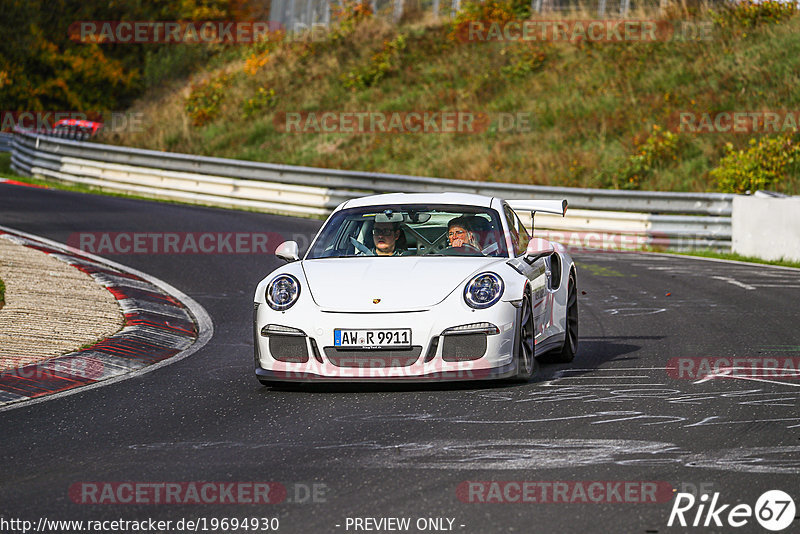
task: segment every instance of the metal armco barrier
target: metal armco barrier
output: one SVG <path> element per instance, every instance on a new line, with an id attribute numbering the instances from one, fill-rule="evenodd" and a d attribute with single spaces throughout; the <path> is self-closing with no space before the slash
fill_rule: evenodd
<path id="1" fill-rule="evenodd" d="M 0 132 L 0 152 L 10 152 L 12 147 L 13 135 L 9 133 Z"/>
<path id="2" fill-rule="evenodd" d="M 182 154 L 73 141 L 17 131 L 13 141 L 12 168 L 20 173 L 149 197 L 227 207 L 243 208 L 295 215 L 323 217 L 344 200 L 374 193 L 391 192 L 436 192 L 447 191 L 481 194 L 509 199 L 568 199 L 570 208 L 565 219 L 537 214 L 536 229 L 584 234 L 620 235 L 645 236 L 646 244 L 672 249 L 714 248 L 730 250 L 732 200 L 735 195 L 727 194 L 605 190 L 495 183 L 293 166 Z"/>

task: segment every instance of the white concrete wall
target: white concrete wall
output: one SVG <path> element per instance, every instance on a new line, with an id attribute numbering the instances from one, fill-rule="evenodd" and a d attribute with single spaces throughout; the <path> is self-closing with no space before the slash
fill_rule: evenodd
<path id="1" fill-rule="evenodd" d="M 783 259 L 800 262 L 800 197 L 780 198 L 769 198 L 739 195 L 733 199 L 732 228 L 732 252 L 747 256 L 753 256 L 768 260 Z"/>

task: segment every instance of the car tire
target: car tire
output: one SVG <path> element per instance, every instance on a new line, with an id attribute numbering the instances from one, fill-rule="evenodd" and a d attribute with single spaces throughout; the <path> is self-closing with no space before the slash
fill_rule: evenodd
<path id="1" fill-rule="evenodd" d="M 552 352 L 545 357 L 545 361 L 553 363 L 569 363 L 573 361 L 577 352 L 578 346 L 579 319 L 578 312 L 577 286 L 574 272 L 571 272 L 569 276 L 567 299 L 566 321 L 565 340 L 561 350 Z"/>
<path id="2" fill-rule="evenodd" d="M 513 378 L 514 381 L 523 382 L 527 382 L 535 373 L 538 366 L 535 356 L 535 336 L 533 314 L 529 295 L 525 293 L 519 310 L 515 340 L 515 358 L 517 371 Z"/>

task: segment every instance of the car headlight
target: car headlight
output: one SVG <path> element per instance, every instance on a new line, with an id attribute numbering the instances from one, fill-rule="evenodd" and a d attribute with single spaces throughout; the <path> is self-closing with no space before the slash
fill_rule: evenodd
<path id="1" fill-rule="evenodd" d="M 283 311 L 288 309 L 295 304 L 300 294 L 300 286 L 299 282 L 294 276 L 286 274 L 281 274 L 272 279 L 268 285 L 265 294 L 268 305 L 273 309 L 277 311 Z"/>
<path id="2" fill-rule="evenodd" d="M 497 274 L 490 272 L 485 272 L 477 275 L 466 285 L 464 293 L 464 300 L 470 307 L 478 309 L 488 308 L 500 300 L 504 290 L 504 284 L 502 279 Z"/>

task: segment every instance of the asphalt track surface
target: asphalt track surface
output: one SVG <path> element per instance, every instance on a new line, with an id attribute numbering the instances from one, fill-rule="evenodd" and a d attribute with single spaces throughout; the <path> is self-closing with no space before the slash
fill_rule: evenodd
<path id="1" fill-rule="evenodd" d="M 745 527 L 666 527 L 672 503 L 473 503 L 460 500 L 464 481 L 647 481 L 666 483 L 677 490 L 699 488 L 720 493 L 719 502 L 753 504 L 765 490 L 782 489 L 800 503 L 800 380 L 744 377 L 700 381 L 674 378 L 665 368 L 673 357 L 800 357 L 800 272 L 659 255 L 586 253 L 576 256 L 579 268 L 581 331 L 579 355 L 572 365 L 542 365 L 540 376 L 523 386 L 496 383 L 318 386 L 281 389 L 263 388 L 253 376 L 251 327 L 252 293 L 257 282 L 280 263 L 273 255 L 107 255 L 110 259 L 146 272 L 175 286 L 203 305 L 213 319 L 215 335 L 205 347 L 188 358 L 139 377 L 0 414 L 0 515 L 6 519 L 84 520 L 278 517 L 281 532 L 356 532 L 347 518 L 411 517 L 411 533 L 418 518 L 450 518 L 455 532 L 766 532 L 751 517 Z M 74 232 L 110 231 L 189 232 L 276 232 L 287 237 L 313 234 L 320 222 L 259 214 L 79 194 L 0 184 L 0 224 L 63 242 Z M 73 484 L 87 481 L 106 482 L 275 481 L 287 487 L 287 499 L 277 505 L 124 504 L 77 504 L 68 493 Z M 313 484 L 326 490 L 312 503 L 304 490 Z M 800 530 L 797 518 L 786 532 Z M 692 522 L 696 506 L 685 517 Z"/>

